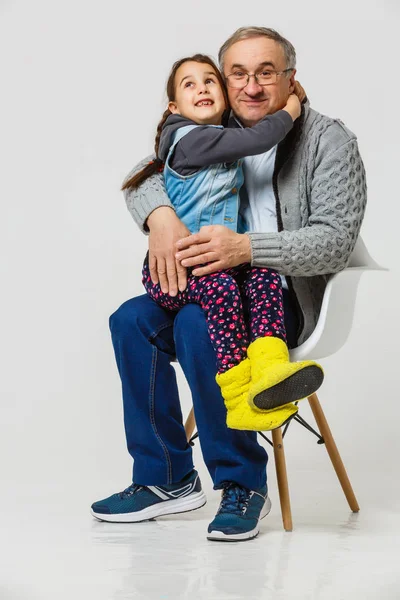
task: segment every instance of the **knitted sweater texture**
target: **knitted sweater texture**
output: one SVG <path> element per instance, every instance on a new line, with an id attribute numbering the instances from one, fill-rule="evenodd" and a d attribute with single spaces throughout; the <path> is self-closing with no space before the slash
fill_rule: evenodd
<path id="1" fill-rule="evenodd" d="M 286 277 L 297 301 L 300 323 L 298 343 L 304 342 L 311 334 L 317 322 L 327 281 L 330 275 L 346 267 L 358 237 L 366 206 L 366 181 L 364 168 L 355 135 L 345 127 L 341 121 L 323 115 L 311 109 L 308 102 L 303 106 L 302 115 L 296 121 L 292 130 L 278 146 L 273 179 L 278 222 L 278 232 L 249 232 L 252 255 L 252 265 L 274 268 Z M 152 211 L 161 206 L 172 206 L 166 194 L 162 174 L 155 174 L 135 190 L 125 190 L 125 201 L 134 219 L 143 232 L 147 234 L 145 222 Z M 127 175 L 128 179 L 153 157 L 149 157 L 140 163 Z M 230 125 L 238 126 L 233 118 Z"/>

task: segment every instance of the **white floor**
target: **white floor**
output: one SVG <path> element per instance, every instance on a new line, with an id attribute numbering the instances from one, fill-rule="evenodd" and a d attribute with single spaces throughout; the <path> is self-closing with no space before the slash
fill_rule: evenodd
<path id="1" fill-rule="evenodd" d="M 263 599 L 345 600 L 349 599 L 382 600 L 400 598 L 399 551 L 400 514 L 398 499 L 398 479 L 389 473 L 371 476 L 356 473 L 352 479 L 361 507 L 358 515 L 350 512 L 333 473 L 324 471 L 316 477 L 309 471 L 291 475 L 291 493 L 295 528 L 292 533 L 285 533 L 282 528 L 274 473 L 271 467 L 270 485 L 273 509 L 264 521 L 259 538 L 245 543 L 219 543 L 206 541 L 206 528 L 218 505 L 219 495 L 206 484 L 209 502 L 202 510 L 139 524 L 109 524 L 96 521 L 89 514 L 90 502 L 109 493 L 101 482 L 86 482 L 78 494 L 69 486 L 13 486 L 13 499 L 4 505 L 0 544 L 0 600 L 49 600 L 94 599 L 98 600 L 147 599 L 167 600 L 207 598 L 224 600 Z"/>

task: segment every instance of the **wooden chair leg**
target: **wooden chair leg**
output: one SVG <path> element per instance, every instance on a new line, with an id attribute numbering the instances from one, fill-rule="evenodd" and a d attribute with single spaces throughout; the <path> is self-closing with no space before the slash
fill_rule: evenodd
<path id="1" fill-rule="evenodd" d="M 346 471 L 333 437 L 320 403 L 316 394 L 314 392 L 308 399 L 312 411 L 322 437 L 323 437 L 327 451 L 349 505 L 353 512 L 359 512 L 359 506 Z"/>
<path id="2" fill-rule="evenodd" d="M 285 531 L 292 531 L 293 528 L 292 521 L 291 509 L 286 465 L 282 433 L 282 429 L 280 428 L 271 431 L 272 436 L 277 479 L 280 501 L 283 524 Z"/>
<path id="3" fill-rule="evenodd" d="M 196 425 L 194 413 L 194 408 L 192 407 L 184 426 L 185 431 L 188 443 L 190 440 Z"/>

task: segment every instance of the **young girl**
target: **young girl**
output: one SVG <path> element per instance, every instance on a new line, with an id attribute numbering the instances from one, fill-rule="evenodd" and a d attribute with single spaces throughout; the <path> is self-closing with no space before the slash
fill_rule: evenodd
<path id="1" fill-rule="evenodd" d="M 293 402 L 308 396 L 317 390 L 323 381 L 323 369 L 313 361 L 290 363 L 284 321 L 281 278 L 278 273 L 266 268 L 254 268 L 247 264 L 201 277 L 194 277 L 189 270 L 187 288 L 175 297 L 163 293 L 158 285 L 152 284 L 148 264 L 145 260 L 143 271 L 143 284 L 148 294 L 162 307 L 174 311 L 191 302 L 198 303 L 204 310 L 212 343 L 216 352 L 218 372 L 216 378 L 226 405 L 228 428 L 249 430 L 269 430 L 284 425 L 298 410 Z M 291 94 L 284 109 L 265 118 L 252 128 L 225 128 L 220 124 L 229 106 L 225 85 L 219 70 L 209 57 L 197 54 L 174 63 L 167 85 L 168 106 L 158 126 L 155 144 L 156 159 L 124 184 L 123 189 L 137 186 L 157 170 L 163 169 L 166 189 L 178 216 L 193 234 L 204 225 L 222 224 L 240 233 L 246 230 L 239 217 L 239 190 L 243 183 L 242 157 L 264 153 L 280 142 L 293 127 L 293 122 L 301 113 L 298 97 Z M 245 323 L 241 295 L 245 297 L 249 306 L 249 324 Z M 270 73 L 266 70 L 258 75 L 258 81 L 267 81 Z"/>

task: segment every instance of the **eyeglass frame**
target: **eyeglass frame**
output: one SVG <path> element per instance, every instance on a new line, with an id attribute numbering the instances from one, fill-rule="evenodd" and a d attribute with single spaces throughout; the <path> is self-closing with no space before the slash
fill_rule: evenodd
<path id="1" fill-rule="evenodd" d="M 225 76 L 227 86 L 233 89 L 241 89 L 245 87 L 249 84 L 250 77 L 254 77 L 257 84 L 263 87 L 269 85 L 273 85 L 276 83 L 277 79 L 273 82 L 267 83 L 259 83 L 258 78 L 259 74 L 255 73 L 244 73 L 247 77 L 247 82 L 243 85 L 239 87 L 234 87 L 229 84 L 229 77 L 235 73 L 231 73 Z M 281 75 L 290 71 L 294 71 L 294 68 L 287 68 L 287 69 L 279 71 L 272 69 L 268 69 L 271 73 L 275 73 L 276 76 Z"/>

